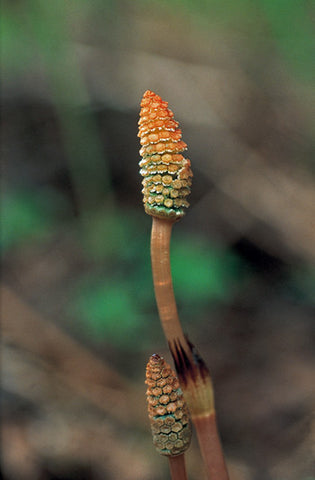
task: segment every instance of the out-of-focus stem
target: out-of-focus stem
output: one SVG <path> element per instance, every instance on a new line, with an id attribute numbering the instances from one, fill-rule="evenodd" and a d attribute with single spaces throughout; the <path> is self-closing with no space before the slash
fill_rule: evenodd
<path id="1" fill-rule="evenodd" d="M 217 428 L 215 410 L 210 415 L 192 418 L 196 429 L 196 430 L 202 456 L 209 475 L 209 478 L 213 480 L 228 480 L 228 474 L 225 463 L 221 445 Z"/>
<path id="2" fill-rule="evenodd" d="M 169 464 L 171 475 L 171 479 L 174 480 L 186 480 L 188 479 L 186 471 L 185 460 L 185 456 L 186 455 L 182 454 L 177 456 L 169 457 Z"/>

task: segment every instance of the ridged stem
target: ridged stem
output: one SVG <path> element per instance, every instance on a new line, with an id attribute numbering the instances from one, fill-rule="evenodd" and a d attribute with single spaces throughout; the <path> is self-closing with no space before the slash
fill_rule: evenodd
<path id="1" fill-rule="evenodd" d="M 174 480 L 186 480 L 188 479 L 186 471 L 185 460 L 185 454 L 182 454 L 177 456 L 169 457 L 169 464 L 171 475 L 171 479 Z"/>

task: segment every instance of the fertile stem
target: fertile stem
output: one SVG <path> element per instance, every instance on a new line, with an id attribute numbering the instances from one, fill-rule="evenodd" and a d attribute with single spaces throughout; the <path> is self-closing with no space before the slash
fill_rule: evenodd
<path id="1" fill-rule="evenodd" d="M 179 340 L 189 355 L 190 351 L 180 323 L 173 288 L 170 263 L 170 244 L 173 222 L 167 219 L 152 217 L 151 248 L 151 258 L 153 279 L 155 294 L 160 320 L 166 337 L 169 343 Z"/>
<path id="2" fill-rule="evenodd" d="M 182 329 L 178 314 L 172 281 L 170 261 L 170 244 L 173 222 L 169 220 L 153 217 L 151 240 L 151 257 L 154 287 L 157 305 L 162 326 L 172 354 L 194 425 L 196 429 L 201 452 L 211 480 L 228 480 L 228 476 L 216 424 L 212 384 L 209 372 L 202 359 L 196 352 L 192 344 L 187 341 Z"/>
<path id="3" fill-rule="evenodd" d="M 187 480 L 187 476 L 185 462 L 185 458 L 184 454 L 182 454 L 177 456 L 171 457 L 169 457 L 169 464 L 171 475 L 171 479 L 174 480 Z"/>
<path id="4" fill-rule="evenodd" d="M 228 478 L 215 421 L 215 415 L 212 384 L 209 372 L 203 361 L 184 334 L 179 320 L 173 288 L 170 264 L 170 241 L 173 223 L 185 214 L 184 210 L 188 207 L 187 197 L 190 192 L 192 173 L 189 160 L 182 155 L 187 146 L 181 139 L 181 130 L 166 102 L 153 92 L 148 90 L 144 94 L 141 104 L 138 135 L 142 147 L 140 151 L 142 158 L 140 162 L 143 188 L 143 202 L 146 213 L 153 217 L 151 240 L 151 258 L 155 295 L 161 323 L 172 354 L 187 404 L 196 428 L 202 454 L 211 480 L 227 480 Z M 179 468 L 175 462 L 174 467 Z"/>

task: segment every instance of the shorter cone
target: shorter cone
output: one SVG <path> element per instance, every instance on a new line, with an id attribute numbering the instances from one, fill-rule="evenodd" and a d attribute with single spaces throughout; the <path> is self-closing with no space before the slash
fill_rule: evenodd
<path id="1" fill-rule="evenodd" d="M 153 442 L 157 450 L 161 455 L 172 456 L 183 454 L 189 446 L 191 439 L 191 427 L 188 410 L 181 390 L 177 379 L 174 372 L 160 355 L 155 354 L 151 356 L 146 369 L 146 383 L 148 386 L 147 393 L 148 410 L 153 438 Z"/>

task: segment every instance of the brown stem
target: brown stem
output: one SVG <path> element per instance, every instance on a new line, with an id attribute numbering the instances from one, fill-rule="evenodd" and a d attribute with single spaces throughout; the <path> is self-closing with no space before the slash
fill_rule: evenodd
<path id="1" fill-rule="evenodd" d="M 187 476 L 185 464 L 185 458 L 184 454 L 180 454 L 182 455 L 168 457 L 169 459 L 169 463 L 171 475 L 171 479 L 174 480 L 187 480 Z"/>
<path id="2" fill-rule="evenodd" d="M 170 263 L 170 244 L 173 222 L 169 220 L 153 217 L 151 237 L 151 258 L 153 278 L 156 301 L 163 330 L 168 341 L 170 343 L 177 339 L 184 347 L 188 353 L 189 349 L 187 346 L 187 342 L 182 329 L 179 318 L 173 288 Z"/>
<path id="3" fill-rule="evenodd" d="M 153 217 L 151 240 L 151 258 L 154 287 L 157 305 L 162 326 L 170 347 L 188 406 L 196 429 L 200 447 L 204 461 L 208 471 L 209 480 L 227 480 L 228 476 L 216 424 L 213 397 L 213 392 L 211 380 L 209 373 L 201 358 L 194 353 L 183 332 L 179 318 L 173 288 L 170 263 L 170 244 L 173 222 L 168 219 Z"/>
<path id="4" fill-rule="evenodd" d="M 197 417 L 193 419 L 196 430 L 202 456 L 211 480 L 227 480 L 229 479 L 220 442 L 216 421 L 216 416 L 214 411 L 208 416 Z"/>

